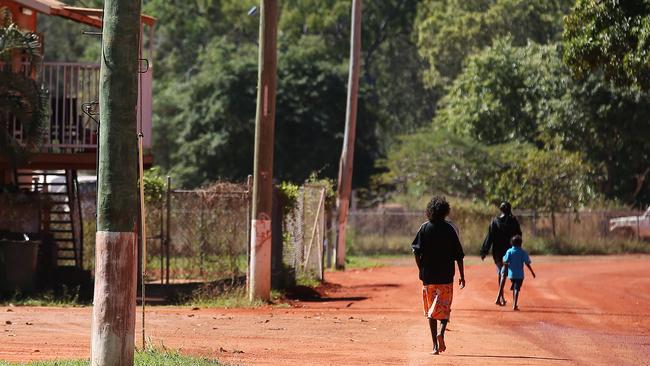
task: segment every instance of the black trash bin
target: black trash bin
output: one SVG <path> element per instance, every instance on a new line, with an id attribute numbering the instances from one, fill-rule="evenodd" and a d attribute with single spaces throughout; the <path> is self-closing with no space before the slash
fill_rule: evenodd
<path id="1" fill-rule="evenodd" d="M 37 273 L 37 268 L 38 252 L 40 241 L 34 240 L 12 240 L 2 239 L 0 242 L 0 291 L 5 292 L 13 292 L 17 291 L 26 292 L 30 292 L 35 289 Z"/>

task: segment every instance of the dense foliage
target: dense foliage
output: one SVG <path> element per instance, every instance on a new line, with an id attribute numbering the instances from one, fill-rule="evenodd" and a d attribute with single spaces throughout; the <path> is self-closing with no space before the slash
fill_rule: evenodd
<path id="1" fill-rule="evenodd" d="M 646 178 L 650 175 L 650 106 L 647 50 L 650 31 L 650 7 L 647 1 L 547 0 L 389 0 L 363 2 L 362 68 L 354 185 L 378 193 L 404 192 L 414 195 L 441 193 L 488 202 L 508 198 L 518 205 L 550 210 L 575 209 L 598 197 L 641 206 L 650 203 L 650 186 Z M 257 69 L 258 15 L 247 15 L 256 0 L 209 0 L 174 2 L 163 0 L 145 0 L 144 10 L 157 18 L 154 105 L 154 157 L 161 170 L 172 174 L 181 186 L 201 186 L 217 179 L 242 180 L 252 171 L 252 161 Z M 345 114 L 350 12 L 350 0 L 286 0 L 281 2 L 278 42 L 278 84 L 275 159 L 275 177 L 280 181 L 304 182 L 313 171 L 326 178 L 336 178 Z M 98 39 L 71 35 L 78 29 L 48 19 L 40 22 L 49 35 L 46 50 L 48 60 L 97 59 Z M 99 0 L 87 0 L 86 5 L 102 4 Z"/>
<path id="2" fill-rule="evenodd" d="M 491 45 L 495 39 L 510 36 L 515 46 L 524 46 L 529 41 L 545 44 L 559 39 L 562 28 L 562 16 L 572 4 L 572 0 L 439 0 L 439 1 L 421 1 L 417 23 L 417 36 L 420 53 L 432 67 L 427 71 L 426 79 L 431 86 L 445 86 L 450 82 L 462 71 L 467 57 Z"/>
<path id="3" fill-rule="evenodd" d="M 648 51 L 650 44 L 650 2 L 646 0 L 613 0 L 609 1 L 589 0 L 578 0 L 570 15 L 566 18 L 563 38 L 566 44 L 565 59 L 578 76 L 585 76 L 597 69 L 602 69 L 608 77 L 620 84 L 638 86 L 645 90 L 650 90 L 650 61 Z"/>
<path id="4" fill-rule="evenodd" d="M 153 0 L 146 2 L 145 10 L 158 18 L 158 36 L 155 101 L 155 154 L 158 164 L 180 179 L 182 185 L 197 186 L 218 179 L 241 180 L 252 172 L 257 65 L 257 16 L 249 16 L 246 11 L 258 2 L 229 0 L 174 3 Z M 281 180 L 303 181 L 314 171 L 333 179 L 337 174 L 345 119 L 350 1 L 289 0 L 282 2 L 278 39 L 278 83 L 275 148 L 275 176 Z M 415 45 L 411 40 L 412 27 L 417 1 L 395 0 L 383 2 L 369 2 L 364 6 L 363 62 L 355 159 L 355 185 L 367 185 L 370 176 L 376 171 L 375 162 L 398 133 L 412 131 L 432 116 L 432 102 L 423 86 Z"/>
<path id="5" fill-rule="evenodd" d="M 385 166 L 390 171 L 382 176 L 383 182 L 413 194 L 438 192 L 490 201 L 508 198 L 525 207 L 557 209 L 557 205 L 546 200 L 554 192 L 562 197 L 561 201 L 572 207 L 586 204 L 598 194 L 606 198 L 642 205 L 650 199 L 645 177 L 649 166 L 650 101 L 645 93 L 638 90 L 617 87 L 597 72 L 583 80 L 574 80 L 569 70 L 562 62 L 562 48 L 559 44 L 541 45 L 531 42 L 521 47 L 515 46 L 511 37 L 496 39 L 492 45 L 468 57 L 465 62 L 466 66 L 450 86 L 430 127 L 422 129 L 419 133 L 405 137 L 389 151 Z M 554 178 L 552 169 L 533 169 L 541 163 L 567 170 L 565 179 Z M 530 179 L 532 172 L 552 174 L 543 179 Z M 560 182 L 569 192 L 549 186 L 547 181 Z"/>
<path id="6" fill-rule="evenodd" d="M 0 117 L 0 152 L 9 156 L 10 162 L 14 167 L 23 162 L 29 154 L 34 152 L 41 142 L 43 129 L 48 117 L 47 108 L 48 95 L 31 76 L 38 72 L 42 58 L 40 41 L 37 34 L 21 30 L 18 25 L 14 23 L 8 8 L 0 7 L 0 109 L 3 113 Z M 14 116 L 21 124 L 22 130 L 20 140 L 12 133 L 7 133 L 13 130 L 9 116 Z M 20 57 L 22 64 L 16 64 L 16 56 Z"/>

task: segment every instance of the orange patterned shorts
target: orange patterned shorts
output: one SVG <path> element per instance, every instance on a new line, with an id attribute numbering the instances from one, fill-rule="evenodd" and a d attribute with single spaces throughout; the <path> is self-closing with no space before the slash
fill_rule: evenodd
<path id="1" fill-rule="evenodd" d="M 422 292 L 424 309 L 424 313 L 427 318 L 439 320 L 446 320 L 450 318 L 451 306 L 453 295 L 453 283 L 445 284 L 423 285 Z"/>

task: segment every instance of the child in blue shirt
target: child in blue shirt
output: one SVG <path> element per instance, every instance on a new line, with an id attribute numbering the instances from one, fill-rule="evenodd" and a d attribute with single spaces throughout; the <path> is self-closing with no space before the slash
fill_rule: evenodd
<path id="1" fill-rule="evenodd" d="M 507 271 L 508 277 L 511 281 L 511 289 L 513 292 L 513 310 L 519 310 L 518 305 L 518 299 L 524 278 L 524 264 L 528 267 L 534 279 L 536 276 L 531 266 L 531 261 L 527 252 L 522 247 L 522 238 L 519 234 L 512 237 L 511 242 L 512 247 L 507 251 L 503 258 L 503 274 Z M 505 283 L 505 276 L 502 276 L 500 287 L 500 295 L 502 296 Z"/>

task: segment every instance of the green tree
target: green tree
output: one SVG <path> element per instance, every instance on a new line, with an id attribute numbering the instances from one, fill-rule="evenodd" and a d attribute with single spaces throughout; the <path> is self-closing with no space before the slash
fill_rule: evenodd
<path id="1" fill-rule="evenodd" d="M 235 180 L 243 178 L 252 171 L 253 155 L 255 80 L 257 71 L 255 45 L 239 47 L 223 38 L 214 40 L 198 61 L 196 74 L 178 88 L 175 99 L 178 110 L 170 121 L 173 128 L 181 127 L 176 141 L 177 149 L 173 154 L 172 171 L 181 179 L 181 183 L 190 186 L 198 186 L 218 179 Z M 275 176 L 281 180 L 304 181 L 312 171 L 320 171 L 325 177 L 336 177 L 345 113 L 345 90 L 346 70 L 343 64 L 329 62 L 321 46 L 322 42 L 317 36 L 306 36 L 279 55 L 277 108 Z M 359 118 L 364 124 L 358 133 L 356 174 L 357 184 L 363 184 L 374 171 L 374 162 L 378 151 L 373 112 L 362 97 L 359 104 Z"/>
<path id="2" fill-rule="evenodd" d="M 255 1 L 211 0 L 170 4 L 161 0 L 151 0 L 146 4 L 147 11 L 159 19 L 154 106 L 154 156 L 164 170 L 172 170 L 185 184 L 195 186 L 216 179 L 242 179 L 252 171 L 252 152 L 256 65 L 257 17 L 246 14 Z M 350 3 L 342 0 L 315 1 L 311 0 L 290 0 L 283 2 L 280 21 L 275 169 L 277 178 L 302 182 L 311 171 L 320 171 L 325 177 L 336 178 L 345 112 Z M 385 153 L 385 147 L 399 133 L 413 130 L 431 119 L 433 111 L 431 100 L 423 87 L 416 47 L 411 38 L 417 0 L 392 0 L 384 2 L 370 2 L 364 8 L 364 72 L 361 83 L 358 122 L 359 128 L 355 169 L 355 186 L 366 185 L 375 168 L 374 162 Z"/>
<path id="3" fill-rule="evenodd" d="M 489 150 L 500 154 L 485 166 L 495 170 L 490 173 L 499 176 L 499 167 L 520 154 L 514 149 L 504 150 L 502 144 L 517 143 L 531 144 L 537 148 L 548 150 L 560 149 L 581 154 L 586 163 L 595 169 L 594 174 L 602 178 L 594 180 L 604 197 L 643 205 L 650 202 L 646 177 L 650 174 L 650 147 L 646 137 L 650 131 L 649 119 L 650 103 L 645 92 L 617 87 L 603 78 L 602 73 L 596 73 L 581 81 L 574 80 L 561 59 L 562 51 L 558 45 L 541 46 L 531 43 L 524 47 L 514 47 L 509 39 L 496 40 L 494 45 L 469 58 L 467 66 L 453 83 L 448 94 L 441 102 L 439 111 L 433 122 L 433 127 L 418 132 L 419 136 L 408 137 L 403 141 L 414 141 L 389 153 L 386 165 L 390 174 L 403 172 L 401 165 L 416 170 L 420 176 L 419 181 L 426 181 L 431 172 L 411 166 L 401 154 L 410 150 L 417 151 L 418 145 L 431 156 L 423 158 L 415 154 L 405 155 L 420 162 L 432 159 L 439 163 L 439 152 L 433 151 L 434 146 L 426 143 L 427 139 L 436 140 L 433 134 L 436 129 L 448 130 L 465 139 L 489 146 Z M 474 158 L 459 153 L 457 166 L 463 166 Z M 482 197 L 465 189 L 465 197 Z M 437 186 L 451 184 L 446 182 Z"/>
<path id="4" fill-rule="evenodd" d="M 441 193 L 452 196 L 481 199 L 485 198 L 485 191 L 484 182 L 500 166 L 494 158 L 498 155 L 493 155 L 487 147 L 468 138 L 445 130 L 428 128 L 409 135 L 405 135 L 400 138 L 400 143 L 395 145 L 390 149 L 386 158 L 382 163 L 382 167 L 387 171 L 380 176 L 380 183 L 392 186 L 397 192 L 420 196 L 424 194 Z"/>
<path id="5" fill-rule="evenodd" d="M 650 142 L 647 137 L 650 133 L 650 101 L 648 94 L 634 88 L 618 87 L 606 79 L 601 72 L 596 72 L 580 82 L 571 82 L 567 74 L 569 81 L 561 98 L 548 101 L 550 112 L 544 129 L 545 139 L 570 151 L 581 151 L 584 156 L 603 176 L 599 189 L 607 199 L 616 199 L 636 205 L 643 206 L 650 202 L 650 190 L 646 179 L 650 172 Z"/>
<path id="6" fill-rule="evenodd" d="M 650 47 L 650 3 L 646 0 L 612 0 L 608 1 L 590 0 L 578 0 L 570 13 L 565 20 L 565 28 L 563 36 L 565 47 L 564 60 L 572 69 L 577 76 L 584 77 L 598 69 L 602 69 L 607 77 L 621 85 L 633 85 L 641 88 L 646 91 L 650 90 L 650 59 L 647 52 Z"/>
<path id="7" fill-rule="evenodd" d="M 568 11 L 574 0 L 441 0 L 420 2 L 417 23 L 417 41 L 420 53 L 429 63 L 430 67 L 425 76 L 429 86 L 445 88 L 462 70 L 467 57 L 491 45 L 496 38 L 511 36 L 514 46 L 525 46 L 529 41 L 544 44 L 558 40 L 562 30 L 562 18 Z"/>
<path id="8" fill-rule="evenodd" d="M 418 56 L 417 46 L 413 37 L 417 8 L 420 1 L 414 0 L 383 0 L 363 3 L 362 36 L 362 73 L 360 82 L 365 100 L 373 105 L 376 112 L 380 154 L 384 154 L 387 147 L 394 142 L 397 135 L 414 131 L 432 118 L 438 94 L 424 87 L 423 74 L 427 64 Z M 281 51 L 287 46 L 297 43 L 301 37 L 317 35 L 323 40 L 322 47 L 326 50 L 322 56 L 335 63 L 346 62 L 349 50 L 350 0 L 288 0 L 283 2 L 283 9 L 280 24 L 281 33 L 280 40 Z"/>
<path id="9" fill-rule="evenodd" d="M 553 45 L 543 46 L 531 43 L 524 47 L 515 47 L 510 38 L 496 40 L 494 45 L 468 58 L 466 67 L 449 88 L 449 92 L 441 101 L 438 113 L 434 120 L 434 125 L 443 127 L 472 138 L 489 145 L 515 141 L 542 144 L 539 131 L 548 117 L 550 101 L 560 96 L 567 84 L 562 76 L 563 66 L 558 56 L 557 47 Z"/>
<path id="10" fill-rule="evenodd" d="M 554 213 L 569 209 L 575 210 L 589 203 L 596 195 L 592 182 L 593 177 L 590 165 L 585 163 L 580 153 L 574 153 L 561 150 L 541 150 L 534 148 L 529 148 L 521 150 L 521 157 L 512 159 L 509 166 L 494 179 L 487 184 L 489 200 L 496 202 L 506 199 L 510 200 L 514 206 L 532 208 L 542 211 Z M 553 233 L 555 236 L 555 227 L 553 223 Z"/>
<path id="11" fill-rule="evenodd" d="M 169 147 L 171 170 L 183 186 L 197 186 L 221 179 L 231 180 L 241 179 L 252 172 L 253 152 L 251 148 L 254 134 L 256 62 L 256 54 L 253 44 L 238 49 L 235 45 L 222 38 L 215 38 L 206 49 L 210 51 L 201 54 L 195 65 L 195 74 L 182 82 L 170 83 L 169 89 L 163 89 L 172 104 L 165 107 L 173 111 L 164 125 L 172 131 L 170 138 L 175 136 L 173 149 Z M 158 147 L 165 147 L 159 141 Z"/>

